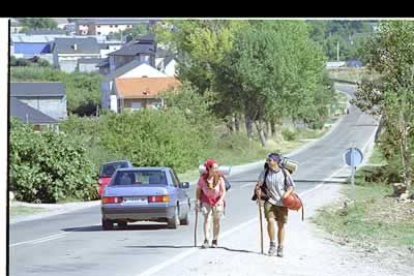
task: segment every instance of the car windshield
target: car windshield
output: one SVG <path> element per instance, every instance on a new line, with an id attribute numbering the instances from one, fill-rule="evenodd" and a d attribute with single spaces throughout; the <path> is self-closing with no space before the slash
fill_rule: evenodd
<path id="1" fill-rule="evenodd" d="M 104 178 L 112 177 L 112 176 L 118 168 L 126 168 L 128 167 L 128 163 L 126 162 L 113 162 L 115 163 L 110 163 L 102 165 L 100 172 L 99 177 Z"/>
<path id="2" fill-rule="evenodd" d="M 122 171 L 118 172 L 112 184 L 111 185 L 154 185 L 167 185 L 167 181 L 165 173 L 163 171 L 149 170 L 141 170 L 139 171 Z"/>

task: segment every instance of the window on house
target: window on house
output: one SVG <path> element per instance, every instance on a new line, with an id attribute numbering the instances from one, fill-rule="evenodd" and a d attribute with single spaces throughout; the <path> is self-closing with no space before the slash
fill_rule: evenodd
<path id="1" fill-rule="evenodd" d="M 132 102 L 131 105 L 131 109 L 134 110 L 138 110 L 142 108 L 142 103 L 140 102 Z"/>
<path id="2" fill-rule="evenodd" d="M 97 32 L 98 35 L 101 35 L 101 32 Z"/>
<path id="3" fill-rule="evenodd" d="M 162 109 L 162 101 L 160 100 L 155 100 L 157 101 L 153 101 L 152 104 L 152 108 L 156 110 L 158 110 Z"/>
<path id="4" fill-rule="evenodd" d="M 118 28 L 118 25 L 115 25 L 115 28 Z"/>
<path id="5" fill-rule="evenodd" d="M 113 25 L 108 26 L 111 28 L 113 28 Z"/>
<path id="6" fill-rule="evenodd" d="M 101 28 L 100 24 L 99 26 L 98 24 L 97 28 Z"/>

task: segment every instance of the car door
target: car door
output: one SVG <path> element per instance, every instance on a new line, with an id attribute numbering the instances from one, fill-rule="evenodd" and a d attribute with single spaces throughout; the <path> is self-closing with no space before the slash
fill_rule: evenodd
<path id="1" fill-rule="evenodd" d="M 170 173 L 173 184 L 177 192 L 178 200 L 179 200 L 180 210 L 187 211 L 188 207 L 187 200 L 186 201 L 187 197 L 186 194 L 183 190 L 177 177 L 176 174 L 173 170 L 170 170 Z"/>

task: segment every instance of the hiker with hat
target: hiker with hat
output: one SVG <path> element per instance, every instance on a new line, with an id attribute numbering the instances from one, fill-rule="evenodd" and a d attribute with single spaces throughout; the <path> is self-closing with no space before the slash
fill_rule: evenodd
<path id="1" fill-rule="evenodd" d="M 270 245 L 268 253 L 271 256 L 277 254 L 278 257 L 283 257 L 284 240 L 285 236 L 285 230 L 284 226 L 287 222 L 288 214 L 288 208 L 283 204 L 282 200 L 288 197 L 294 191 L 295 185 L 292 177 L 288 170 L 281 166 L 282 160 L 282 156 L 277 153 L 270 153 L 267 158 L 264 170 L 261 173 L 255 188 L 256 196 L 264 200 L 265 200 L 264 207 L 264 212 L 267 223 L 267 229 L 270 241 Z M 277 221 L 278 232 L 277 234 L 278 246 L 276 250 L 275 237 L 275 225 Z"/>
<path id="2" fill-rule="evenodd" d="M 196 191 L 196 207 L 198 211 L 200 208 L 204 216 L 204 242 L 202 246 L 204 248 L 208 248 L 209 244 L 210 228 L 211 220 L 213 220 L 213 237 L 211 247 L 216 248 L 218 245 L 218 240 L 220 228 L 220 220 L 224 212 L 226 191 L 224 179 L 218 170 L 219 167 L 217 163 L 214 159 L 208 159 L 204 164 L 205 172 L 200 176 Z"/>

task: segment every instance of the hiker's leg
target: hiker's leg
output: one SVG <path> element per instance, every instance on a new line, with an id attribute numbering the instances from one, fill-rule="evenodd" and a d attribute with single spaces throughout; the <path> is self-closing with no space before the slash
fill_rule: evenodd
<path id="1" fill-rule="evenodd" d="M 284 227 L 287 222 L 288 213 L 288 209 L 285 207 L 276 207 L 277 209 L 275 213 L 276 213 L 276 217 L 278 226 L 278 245 L 283 248 L 284 244 L 285 231 L 285 227 Z"/>
<path id="2" fill-rule="evenodd" d="M 279 221 L 277 222 L 278 226 L 278 243 L 279 247 L 283 247 L 284 245 L 285 229 L 284 227 L 285 223 L 283 221 Z"/>
<path id="3" fill-rule="evenodd" d="M 214 207 L 213 212 L 213 240 L 217 242 L 218 237 L 220 229 L 220 219 L 223 213 L 224 206 L 222 205 L 218 205 Z"/>
<path id="4" fill-rule="evenodd" d="M 205 212 L 204 215 L 204 225 L 203 230 L 204 228 L 204 234 L 205 240 L 209 240 L 210 234 L 210 228 L 212 212 L 212 208 L 207 204 L 203 205 L 203 207 Z"/>
<path id="5" fill-rule="evenodd" d="M 218 238 L 219 233 L 220 229 L 220 217 L 216 216 L 213 219 L 213 240 L 217 240 Z"/>
<path id="6" fill-rule="evenodd" d="M 207 240 L 209 240 L 210 226 L 211 216 L 209 215 L 205 215 L 204 218 L 205 216 L 203 228 L 204 232 L 204 238 Z"/>
<path id="7" fill-rule="evenodd" d="M 265 217 L 267 221 L 267 227 L 269 238 L 269 239 L 271 243 L 275 241 L 275 216 L 274 207 L 270 203 L 266 201 L 264 205 L 264 211 Z"/>
<path id="8" fill-rule="evenodd" d="M 275 240 L 275 219 L 273 218 L 268 218 L 267 222 L 267 226 L 269 238 L 270 242 L 274 242 Z"/>

